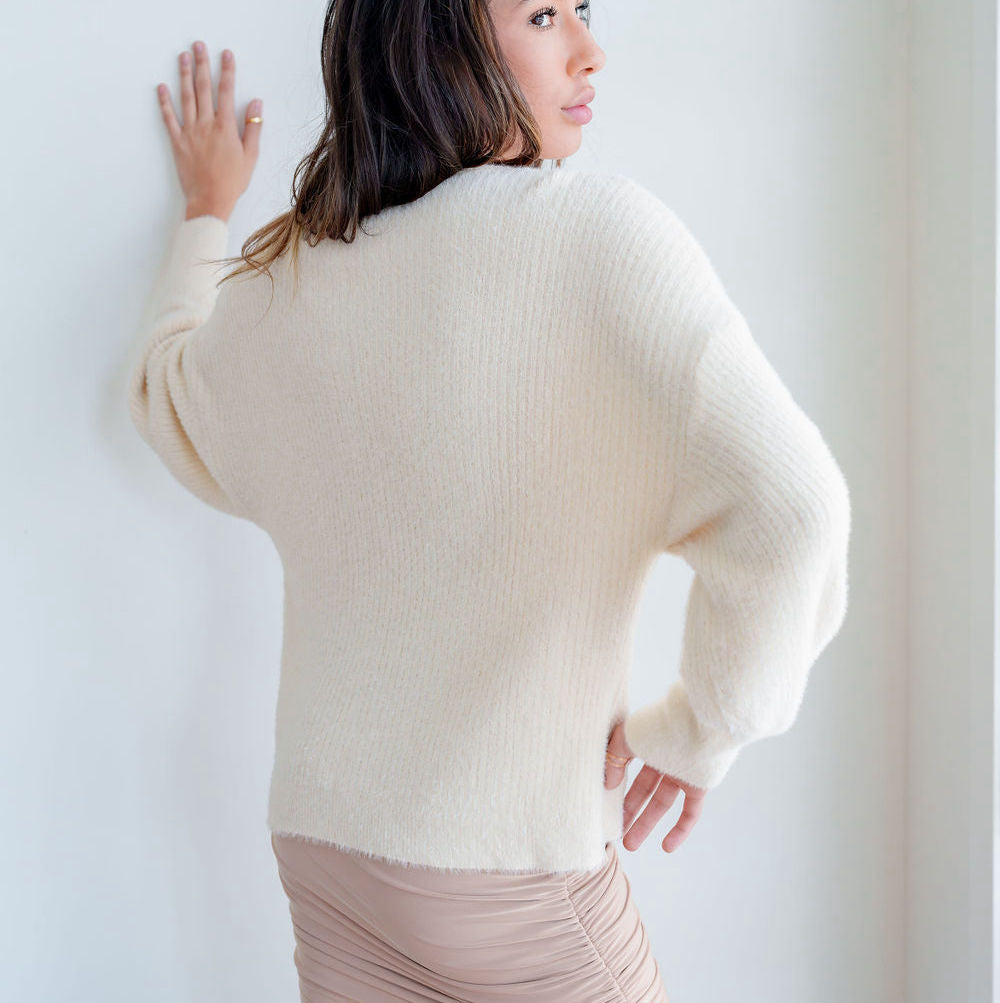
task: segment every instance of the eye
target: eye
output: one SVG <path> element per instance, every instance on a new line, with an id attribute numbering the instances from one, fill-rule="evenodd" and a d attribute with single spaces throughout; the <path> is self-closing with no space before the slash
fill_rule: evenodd
<path id="1" fill-rule="evenodd" d="M 550 6 L 542 9 L 537 12 L 529 19 L 529 23 L 531 23 L 542 30 L 546 30 L 554 26 L 550 24 L 537 24 L 537 19 L 547 16 L 551 18 L 556 16 L 558 12 L 555 8 Z M 576 6 L 575 10 L 582 13 L 581 19 L 589 28 L 591 17 L 590 9 L 591 7 L 590 0 Z"/>

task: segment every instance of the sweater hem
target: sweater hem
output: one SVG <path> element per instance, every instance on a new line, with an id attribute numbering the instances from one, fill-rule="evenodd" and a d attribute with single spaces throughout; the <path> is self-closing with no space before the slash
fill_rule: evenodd
<path id="1" fill-rule="evenodd" d="M 485 868 L 434 866 L 383 855 L 335 841 L 319 838 L 295 831 L 278 828 L 270 828 L 272 836 L 291 838 L 334 849 L 381 863 L 406 868 L 456 874 L 485 874 L 564 877 L 581 873 L 581 869 L 549 870 L 540 870 L 536 868 Z M 598 869 L 601 863 L 591 868 L 582 869 L 589 872 Z M 605 843 L 605 855 L 612 840 Z"/>

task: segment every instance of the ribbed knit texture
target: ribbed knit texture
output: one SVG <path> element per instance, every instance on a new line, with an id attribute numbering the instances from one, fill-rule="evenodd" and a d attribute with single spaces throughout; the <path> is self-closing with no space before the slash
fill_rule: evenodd
<path id="1" fill-rule="evenodd" d="M 267 276 L 242 276 L 215 288 L 222 271 L 203 261 L 227 254 L 228 226 L 212 215 L 180 222 L 159 278 L 128 399 L 135 426 L 177 479 L 204 502 L 260 526 L 275 543 L 284 572 L 284 627 L 268 827 L 392 860 L 447 869 L 570 871 L 600 866 L 606 841 L 621 838 L 624 784 L 609 792 L 603 785 L 606 742 L 615 722 L 626 717 L 626 738 L 641 760 L 686 782 L 714 788 L 747 743 L 786 731 L 797 717 L 810 668 L 846 617 L 850 507 L 847 483 L 819 431 L 794 400 L 756 343 L 700 245 L 673 211 L 640 184 L 622 175 L 489 164 L 460 171 L 414 202 L 369 217 L 354 243 L 300 244 L 298 287 L 286 254 Z M 693 569 L 678 677 L 658 700 L 628 715 L 628 688 L 637 606 L 653 561 L 665 551 L 682 556 Z"/>

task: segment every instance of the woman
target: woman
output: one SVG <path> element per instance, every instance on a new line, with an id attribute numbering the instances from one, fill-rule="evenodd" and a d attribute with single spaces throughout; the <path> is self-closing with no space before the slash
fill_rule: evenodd
<path id="1" fill-rule="evenodd" d="M 673 851 L 689 834 L 705 798 L 747 743 L 788 730 L 797 715 L 810 667 L 838 630 L 846 613 L 850 496 L 836 460 L 761 352 L 699 244 L 673 212 L 634 180 L 562 167 L 579 146 L 594 74 L 605 60 L 589 29 L 589 6 L 477 0 L 336 0 L 328 6 L 321 51 L 329 114 L 320 142 L 297 170 L 292 209 L 250 237 L 238 268 L 217 287 L 210 264 L 224 259 L 230 212 L 249 182 L 260 142 L 260 101 L 251 102 L 241 138 L 233 109 L 234 58 L 224 51 L 216 109 L 205 46 L 180 55 L 182 125 L 162 84 L 159 98 L 188 206 L 165 262 L 129 395 L 134 424 L 183 485 L 213 507 L 257 524 L 275 541 L 285 576 L 284 630 L 268 823 L 293 922 L 302 1000 L 667 1000 L 614 843 L 635 851 L 682 792 L 684 811 L 661 845 Z M 631 634 L 644 581 L 656 557 L 669 551 L 693 566 L 679 678 L 653 705 L 627 712 Z M 644 764 L 625 794 L 625 768 L 634 757 Z"/>

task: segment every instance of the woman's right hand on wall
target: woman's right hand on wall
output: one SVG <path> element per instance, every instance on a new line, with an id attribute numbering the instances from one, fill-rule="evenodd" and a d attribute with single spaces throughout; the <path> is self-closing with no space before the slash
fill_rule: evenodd
<path id="1" fill-rule="evenodd" d="M 707 789 L 694 786 L 644 764 L 624 797 L 623 845 L 626 850 L 633 851 L 639 847 L 674 803 L 679 793 L 684 792 L 683 810 L 677 821 L 664 838 L 661 845 L 666 852 L 672 852 L 685 840 L 700 816 Z M 625 779 L 628 762 L 635 757 L 625 738 L 623 723 L 618 721 L 610 735 L 605 763 L 605 788 L 614 789 Z M 637 819 L 637 814 L 645 803 L 645 809 Z"/>
<path id="2" fill-rule="evenodd" d="M 259 121 L 262 102 L 258 98 L 251 102 L 246 113 L 242 136 L 236 119 L 234 101 L 235 77 L 235 58 L 231 50 L 224 48 L 218 88 L 218 109 L 215 104 L 209 55 L 203 41 L 194 42 L 194 56 L 186 50 L 179 54 L 180 94 L 183 121 L 178 120 L 167 84 L 159 84 L 157 90 L 162 117 L 170 139 L 178 177 L 187 203 L 186 220 L 202 214 L 215 215 L 227 223 L 237 201 L 248 187 L 258 158 L 261 126 Z"/>

